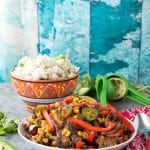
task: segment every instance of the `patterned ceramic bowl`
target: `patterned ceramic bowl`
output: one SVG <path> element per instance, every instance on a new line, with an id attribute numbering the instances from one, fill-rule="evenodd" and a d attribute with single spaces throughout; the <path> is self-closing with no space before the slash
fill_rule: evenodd
<path id="1" fill-rule="evenodd" d="M 45 80 L 29 81 L 21 79 L 19 79 L 11 75 L 11 78 L 12 84 L 18 94 L 26 99 L 26 101 L 34 101 L 34 99 L 39 99 L 37 100 L 44 101 L 42 100 L 48 101 L 45 99 L 50 99 L 54 100 L 55 99 L 59 99 L 63 97 L 65 97 L 71 94 L 74 90 L 77 84 L 77 79 L 78 75 L 77 75 L 72 78 L 56 80 Z"/>

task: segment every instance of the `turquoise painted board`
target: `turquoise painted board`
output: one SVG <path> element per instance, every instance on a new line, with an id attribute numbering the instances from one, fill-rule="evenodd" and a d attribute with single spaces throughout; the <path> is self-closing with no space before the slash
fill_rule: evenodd
<path id="1" fill-rule="evenodd" d="M 89 47 L 89 43 L 90 15 L 90 2 L 88 1 L 76 0 L 38 0 L 39 28 L 39 52 L 53 56 L 55 56 L 63 53 L 69 55 L 70 58 L 73 63 L 80 67 L 80 70 L 81 74 L 86 73 L 84 72 L 89 72 L 89 54 L 90 56 Z"/>
<path id="2" fill-rule="evenodd" d="M 140 83 L 149 84 L 150 86 L 150 18 L 149 20 L 150 16 L 150 0 L 144 0 L 143 6 L 142 21 L 142 28 L 141 49 L 139 66 L 140 64 L 139 69 L 139 75 Z"/>
<path id="3" fill-rule="evenodd" d="M 50 55 L 52 47 L 51 46 L 55 38 L 55 34 L 54 19 L 55 2 L 55 0 L 41 0 L 37 1 L 37 8 L 38 8 L 37 10 L 38 14 L 39 36 L 38 52 L 42 54 L 45 54 Z"/>
<path id="4" fill-rule="evenodd" d="M 142 1 L 136 0 L 115 0 L 111 2 L 107 0 L 103 0 L 96 2 L 91 1 L 91 19 L 90 34 L 91 32 L 90 39 L 90 49 L 91 53 L 90 66 L 90 71 L 93 76 L 97 74 L 107 74 L 116 72 L 124 75 L 132 81 L 138 81 L 138 65 L 140 49 L 140 43 L 141 29 L 140 31 L 141 23 L 141 19 Z"/>
<path id="5" fill-rule="evenodd" d="M 109 74 L 113 72 L 124 74 L 130 81 L 139 82 L 147 84 L 150 84 L 150 79 L 148 74 L 150 74 L 150 43 L 149 45 L 150 35 L 149 29 L 150 27 L 149 19 L 150 13 L 150 0 L 38 0 L 37 1 L 31 0 L 5 0 L 0 3 L 0 78 L 0 82 L 9 81 L 9 75 L 11 68 L 15 66 L 17 62 L 22 56 L 27 55 L 35 56 L 39 53 L 54 56 L 64 53 L 68 54 L 73 63 L 80 67 L 80 73 L 90 72 L 94 77 L 98 74 Z M 142 9 L 142 4 L 144 1 L 143 10 Z"/>
<path id="6" fill-rule="evenodd" d="M 12 68 L 16 65 L 19 60 L 19 59 L 25 55 L 32 55 L 32 56 L 37 54 L 36 50 L 37 38 L 37 19 L 36 8 L 36 4 L 34 0 L 2 0 L 0 3 L 0 82 L 6 82 L 10 81 L 10 72 Z"/>

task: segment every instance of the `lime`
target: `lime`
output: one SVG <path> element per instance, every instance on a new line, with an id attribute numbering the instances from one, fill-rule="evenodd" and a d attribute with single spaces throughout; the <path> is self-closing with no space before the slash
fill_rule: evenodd
<path id="1" fill-rule="evenodd" d="M 122 99 L 125 95 L 127 90 L 126 85 L 124 81 L 122 79 L 113 77 L 113 78 L 108 79 L 112 82 L 112 83 L 114 87 L 114 93 L 110 98 L 110 100 L 117 100 Z"/>

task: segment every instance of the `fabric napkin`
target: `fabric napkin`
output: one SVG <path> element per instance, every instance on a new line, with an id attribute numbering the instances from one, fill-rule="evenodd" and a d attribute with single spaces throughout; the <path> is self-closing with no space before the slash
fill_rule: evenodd
<path id="1" fill-rule="evenodd" d="M 135 107 L 137 108 L 130 109 L 123 111 L 122 112 L 123 115 L 129 119 L 133 121 L 136 115 L 136 114 L 141 112 L 146 114 L 150 116 L 150 106 L 141 106 L 139 107 Z M 126 150 L 146 150 L 145 146 L 144 142 L 145 144 L 145 140 L 143 135 L 141 134 L 137 134 L 133 141 L 127 146 Z"/>

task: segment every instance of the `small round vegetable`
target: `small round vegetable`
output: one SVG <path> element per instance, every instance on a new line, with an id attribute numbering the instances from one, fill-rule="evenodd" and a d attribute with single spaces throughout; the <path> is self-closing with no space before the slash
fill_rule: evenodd
<path id="1" fill-rule="evenodd" d="M 112 82 L 112 83 L 115 88 L 115 91 L 112 97 L 110 97 L 110 100 L 118 100 L 122 99 L 125 95 L 127 90 L 125 82 L 121 79 L 119 78 L 114 78 L 116 77 L 108 79 Z"/>
<path id="2" fill-rule="evenodd" d="M 60 107 L 60 109 L 58 113 L 58 117 L 63 118 L 65 118 L 71 115 L 72 111 L 72 106 L 67 105 L 63 105 L 65 106 Z"/>
<path id="3" fill-rule="evenodd" d="M 93 107 L 89 108 L 91 107 L 86 107 L 82 108 L 82 114 L 87 121 L 95 121 L 93 120 L 97 119 L 98 115 L 98 110 L 95 108 L 91 108 Z"/>

